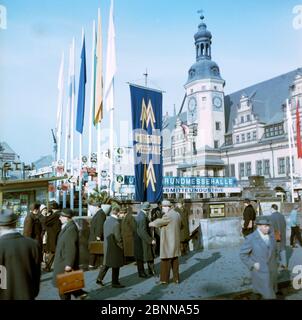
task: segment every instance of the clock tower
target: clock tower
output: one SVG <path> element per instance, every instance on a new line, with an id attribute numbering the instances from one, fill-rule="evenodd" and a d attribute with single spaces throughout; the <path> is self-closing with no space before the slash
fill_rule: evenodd
<path id="1" fill-rule="evenodd" d="M 202 14 L 198 31 L 195 35 L 196 59 L 196 63 L 190 68 L 187 83 L 185 84 L 186 96 L 185 105 L 187 109 L 187 122 L 189 126 L 198 125 L 196 141 L 196 147 L 198 151 L 206 146 L 213 148 L 219 148 L 224 144 L 225 126 L 224 89 L 225 81 L 222 79 L 218 65 L 212 59 L 211 44 L 212 46 L 212 35 L 204 22 L 204 17 Z"/>

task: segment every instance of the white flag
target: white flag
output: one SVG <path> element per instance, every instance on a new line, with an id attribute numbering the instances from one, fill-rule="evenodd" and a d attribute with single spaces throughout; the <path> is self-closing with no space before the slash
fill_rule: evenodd
<path id="1" fill-rule="evenodd" d="M 62 116 L 63 108 L 64 80 L 64 54 L 63 52 L 60 68 L 58 82 L 58 88 L 59 94 L 58 98 L 57 113 L 56 132 L 56 136 L 58 145 L 58 150 L 57 157 L 60 158 L 61 156 L 61 146 L 62 126 Z"/>
<path id="2" fill-rule="evenodd" d="M 111 4 L 109 20 L 108 37 L 107 51 L 106 64 L 106 69 L 105 92 L 105 102 L 107 110 L 108 111 L 112 110 L 114 107 L 114 78 L 116 71 L 116 61 L 115 36 L 115 32 L 113 12 L 113 0 L 111 0 Z"/>

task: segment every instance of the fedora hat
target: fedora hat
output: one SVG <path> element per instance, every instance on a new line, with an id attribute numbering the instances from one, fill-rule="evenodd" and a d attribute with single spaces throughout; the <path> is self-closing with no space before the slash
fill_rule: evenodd
<path id="1" fill-rule="evenodd" d="M 147 211 L 151 209 L 151 206 L 149 202 L 144 202 L 141 207 L 141 210 L 143 210 Z"/>
<path id="2" fill-rule="evenodd" d="M 271 221 L 270 221 L 269 217 L 263 216 L 258 216 L 256 219 L 256 225 L 271 225 Z"/>
<path id="3" fill-rule="evenodd" d="M 162 201 L 162 206 L 165 207 L 171 207 L 172 205 L 170 201 L 169 200 L 166 200 Z"/>
<path id="4" fill-rule="evenodd" d="M 1 209 L 0 214 L 0 226 L 9 226 L 17 222 L 18 218 L 18 217 L 12 210 L 8 209 Z"/>
<path id="5" fill-rule="evenodd" d="M 63 209 L 60 213 L 61 216 L 66 217 L 71 219 L 74 215 L 74 214 L 73 210 L 69 209 Z"/>

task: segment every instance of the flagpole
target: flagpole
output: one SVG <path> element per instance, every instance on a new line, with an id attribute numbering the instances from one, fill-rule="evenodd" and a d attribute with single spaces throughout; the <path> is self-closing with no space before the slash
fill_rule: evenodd
<path id="1" fill-rule="evenodd" d="M 293 204 L 294 202 L 294 194 L 293 177 L 292 158 L 292 143 L 293 135 L 292 120 L 289 101 L 288 99 L 286 100 L 287 112 L 288 131 L 289 153 L 290 157 L 289 161 L 290 165 L 291 190 L 291 200 Z"/>
<path id="2" fill-rule="evenodd" d="M 114 182 L 113 172 L 114 150 L 114 81 L 113 79 L 112 86 L 113 94 L 112 99 L 112 103 L 113 101 L 112 107 L 110 111 L 110 165 L 109 169 L 110 183 L 110 194 L 113 195 L 113 180 Z"/>
<path id="3" fill-rule="evenodd" d="M 98 123 L 97 126 L 97 167 L 98 187 L 99 193 L 101 190 L 101 123 Z"/>
<path id="4" fill-rule="evenodd" d="M 64 80 L 64 53 L 63 51 L 62 57 L 59 74 L 58 85 L 59 97 L 58 95 L 57 115 L 57 128 L 56 132 L 57 138 L 57 143 L 58 147 L 57 152 L 57 160 L 56 158 L 57 164 L 61 157 L 61 153 L 62 123 L 63 102 Z M 58 190 L 56 190 L 56 200 L 59 205 L 60 201 L 60 194 Z M 58 182 L 56 183 L 57 187 L 58 187 Z"/>
<path id="5" fill-rule="evenodd" d="M 91 163 L 92 145 L 92 130 L 94 118 L 93 113 L 94 105 L 95 101 L 94 97 L 95 93 L 94 83 L 95 83 L 95 39 L 96 28 L 95 21 L 93 21 L 92 36 L 92 58 L 91 79 L 91 90 L 90 105 L 89 126 L 89 138 L 88 159 L 88 163 L 89 167 L 91 167 Z"/>
<path id="6" fill-rule="evenodd" d="M 71 176 L 73 176 L 74 172 L 74 162 L 73 164 L 74 158 L 74 117 L 75 97 L 75 38 L 73 38 L 72 48 L 71 50 L 72 54 L 71 71 L 72 69 L 71 86 L 72 90 L 71 101 L 71 112 L 70 129 L 70 133 L 71 137 L 70 138 L 71 142 L 70 147 L 70 152 L 71 172 Z M 74 186 L 72 182 L 71 184 L 70 197 L 70 209 L 74 210 Z"/>
<path id="7" fill-rule="evenodd" d="M 64 164 L 65 172 L 68 172 L 69 166 L 68 157 L 68 153 L 70 142 L 71 132 L 70 128 L 71 120 L 71 103 L 72 95 L 71 97 L 72 91 L 72 78 L 71 80 L 72 74 L 71 75 L 72 65 L 72 44 L 69 48 L 69 61 L 68 82 L 68 98 L 67 107 L 65 115 L 65 141 L 64 160 Z M 63 208 L 67 208 L 67 191 L 63 191 Z"/>
<path id="8" fill-rule="evenodd" d="M 113 0 L 111 0 L 110 14 L 109 17 L 108 39 L 107 52 L 106 75 L 106 88 L 105 93 L 106 105 L 107 109 L 110 113 L 110 136 L 109 145 L 110 159 L 109 166 L 110 184 L 110 188 L 109 193 L 113 195 L 113 183 L 114 179 L 113 175 L 114 171 L 113 169 L 114 161 L 114 111 L 115 106 L 114 97 L 114 78 L 116 71 L 116 62 L 115 41 L 115 37 L 114 16 L 113 11 L 114 13 L 114 5 Z"/>
<path id="9" fill-rule="evenodd" d="M 86 77 L 86 57 L 85 38 L 84 29 L 82 29 L 82 41 L 81 62 L 79 82 L 78 101 L 77 108 L 77 112 L 76 131 L 80 134 L 79 139 L 79 163 L 78 161 L 79 169 L 79 216 L 82 216 L 82 139 L 84 122 L 85 110 L 86 87 L 86 82 L 87 78 Z"/>
<path id="10" fill-rule="evenodd" d="M 80 134 L 79 141 L 80 142 L 79 147 L 79 216 L 82 216 L 82 134 Z"/>

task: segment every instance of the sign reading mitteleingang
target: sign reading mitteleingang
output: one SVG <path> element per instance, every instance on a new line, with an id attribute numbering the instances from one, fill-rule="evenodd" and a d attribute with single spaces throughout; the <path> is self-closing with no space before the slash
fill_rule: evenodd
<path id="1" fill-rule="evenodd" d="M 236 178 L 216 177 L 163 177 L 163 192 L 166 193 L 240 193 L 242 188 L 238 187 Z M 124 181 L 124 185 L 134 185 L 135 181 L 135 176 L 125 176 Z"/>

